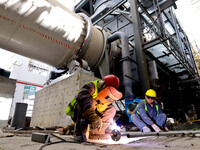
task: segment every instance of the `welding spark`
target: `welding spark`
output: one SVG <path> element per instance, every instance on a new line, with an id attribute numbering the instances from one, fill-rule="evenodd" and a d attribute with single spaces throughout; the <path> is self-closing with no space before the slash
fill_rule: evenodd
<path id="1" fill-rule="evenodd" d="M 116 125 L 118 124 L 115 124 L 111 126 L 112 131 L 113 130 L 118 130 L 119 132 L 121 128 L 119 128 L 121 127 Z"/>

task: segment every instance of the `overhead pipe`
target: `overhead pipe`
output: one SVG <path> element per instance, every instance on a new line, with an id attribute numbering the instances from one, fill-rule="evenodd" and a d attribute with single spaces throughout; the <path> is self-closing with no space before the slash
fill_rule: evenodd
<path id="1" fill-rule="evenodd" d="M 123 32 L 117 32 L 112 35 L 108 37 L 107 42 L 108 43 L 110 43 L 119 39 L 121 40 L 122 55 L 123 63 L 123 81 L 125 89 L 125 97 L 128 97 L 133 95 L 132 88 L 132 78 L 131 80 L 132 76 L 131 67 L 130 59 L 129 46 L 128 39 L 127 35 Z"/>
<path id="2" fill-rule="evenodd" d="M 19 54 L 23 56 L 38 60 L 53 66 L 59 69 L 67 68 L 67 66 L 70 62 L 72 57 L 76 56 L 80 59 L 87 61 L 90 68 L 93 69 L 97 66 L 101 59 L 105 49 L 106 45 L 106 35 L 104 30 L 98 28 L 93 26 L 90 20 L 86 15 L 82 14 L 76 14 L 67 8 L 65 7 L 60 7 L 51 1 L 47 0 L 30 0 L 26 1 L 18 0 L 0 0 L 0 48 Z"/>

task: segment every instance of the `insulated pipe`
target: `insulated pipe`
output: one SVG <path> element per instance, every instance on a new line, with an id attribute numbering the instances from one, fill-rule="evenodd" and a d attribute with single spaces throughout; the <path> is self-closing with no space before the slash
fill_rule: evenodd
<path id="1" fill-rule="evenodd" d="M 51 4 L 48 0 L 0 0 L 0 47 L 6 50 L 31 58 L 38 60 L 51 65 L 59 69 L 66 68 L 71 59 L 75 54 L 78 58 L 83 59 L 88 62 L 90 68 L 94 69 L 99 63 L 104 51 L 106 42 L 105 41 L 106 37 L 103 31 L 93 26 L 92 25 L 90 19 L 83 15 L 78 15 L 66 8 L 56 6 L 55 4 Z"/>
<path id="2" fill-rule="evenodd" d="M 125 88 L 125 97 L 127 97 L 131 95 L 133 95 L 132 90 L 132 82 L 131 77 L 132 79 L 131 64 L 129 58 L 130 58 L 129 47 L 128 38 L 124 32 L 117 32 L 112 35 L 108 37 L 107 42 L 108 43 L 110 43 L 119 39 L 121 40 L 122 55 L 123 63 L 123 80 Z"/>

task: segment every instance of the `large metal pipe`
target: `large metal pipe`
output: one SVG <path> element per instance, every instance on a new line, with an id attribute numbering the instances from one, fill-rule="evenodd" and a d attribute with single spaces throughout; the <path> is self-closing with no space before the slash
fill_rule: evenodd
<path id="1" fill-rule="evenodd" d="M 131 66 L 130 59 L 129 46 L 128 39 L 127 35 L 123 32 L 117 32 L 112 35 L 108 37 L 107 42 L 110 43 L 118 39 L 122 40 L 121 41 L 122 54 L 123 64 L 123 80 L 125 88 L 125 97 L 127 97 L 131 95 L 133 95 L 132 90 L 132 82 L 131 78 L 132 78 Z"/>
<path id="2" fill-rule="evenodd" d="M 58 68 L 66 68 L 67 65 L 72 57 L 72 56 L 77 55 L 78 57 L 87 61 L 91 69 L 95 68 L 98 64 L 103 53 L 106 44 L 105 39 L 103 31 L 93 26 L 90 21 L 86 16 L 82 15 L 78 15 L 66 8 L 62 8 L 51 4 L 48 0 L 0 0 L 0 47 L 6 50 L 31 58 L 38 60 L 51 65 Z"/>

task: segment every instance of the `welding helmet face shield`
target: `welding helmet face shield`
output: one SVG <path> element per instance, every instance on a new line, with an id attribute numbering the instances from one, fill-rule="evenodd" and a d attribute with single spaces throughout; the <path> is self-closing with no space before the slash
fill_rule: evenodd
<path id="1" fill-rule="evenodd" d="M 108 106 L 109 105 L 113 103 L 113 102 L 118 100 L 122 98 L 122 93 L 118 91 L 113 87 L 109 86 L 110 87 L 107 87 L 101 91 L 97 94 L 97 110 L 100 111 L 105 111 L 105 110 Z"/>

